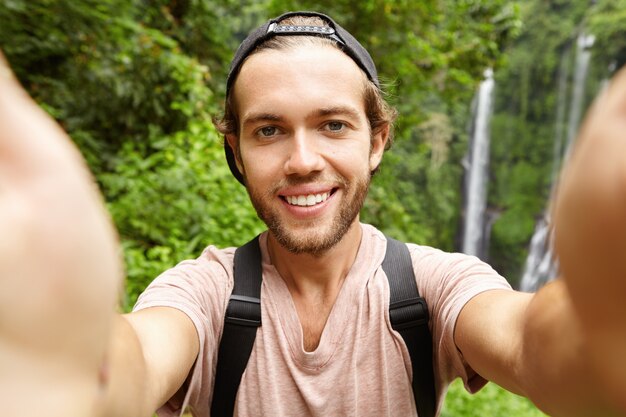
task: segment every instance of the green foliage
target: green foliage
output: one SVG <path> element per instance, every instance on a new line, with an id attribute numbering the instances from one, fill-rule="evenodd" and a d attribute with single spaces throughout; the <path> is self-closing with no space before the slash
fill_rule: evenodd
<path id="1" fill-rule="evenodd" d="M 41 0 L 25 2 L 17 0 L 0 4 L 0 17 L 10 25 L 0 27 L 0 43 L 20 79 L 33 95 L 67 130 L 83 152 L 96 176 L 119 231 L 126 259 L 128 308 L 147 284 L 161 272 L 184 258 L 194 257 L 209 243 L 225 246 L 242 244 L 262 229 L 243 188 L 232 179 L 223 157 L 222 143 L 210 120 L 211 115 L 218 112 L 219 104 L 207 83 L 212 78 L 208 67 L 185 53 L 176 39 L 159 30 L 148 27 L 139 19 L 145 17 L 136 2 L 118 0 L 100 1 Z M 218 43 L 215 52 L 204 52 L 203 58 L 221 58 L 226 47 Z"/>
<path id="2" fill-rule="evenodd" d="M 160 136 L 152 144 L 159 146 L 148 158 L 130 141 L 121 153 L 115 171 L 100 177 L 111 201 L 109 207 L 123 240 L 126 259 L 128 284 L 127 291 L 131 304 L 150 281 L 160 273 L 182 259 L 196 257 L 206 245 L 212 244 L 220 247 L 241 245 L 264 229 L 251 206 L 244 188 L 233 180 L 223 156 L 222 141 L 209 120 L 190 123 L 187 129 L 168 136 Z"/>
<path id="3" fill-rule="evenodd" d="M 499 113 L 492 118 L 492 145 L 491 152 L 492 160 L 489 204 L 491 209 L 497 216 L 491 232 L 490 264 L 507 278 L 512 285 L 517 286 L 527 254 L 527 247 L 537 219 L 541 216 L 546 208 L 545 202 L 549 196 L 553 145 L 553 132 L 543 124 L 522 123 L 518 118 L 505 113 Z"/>
<path id="4" fill-rule="evenodd" d="M 110 170 L 115 163 L 115 157 L 125 142 L 134 141 L 148 153 L 150 147 L 148 140 L 157 130 L 166 134 L 184 129 L 189 118 L 206 116 L 212 102 L 212 93 L 202 84 L 208 76 L 207 69 L 192 58 L 181 54 L 176 42 L 159 32 L 145 27 L 134 20 L 136 10 L 130 1 L 78 2 L 67 0 L 10 2 L 0 9 L 0 16 L 6 16 L 6 21 L 19 22 L 13 26 L 2 27 L 0 37 L 4 49 L 18 76 L 37 100 L 45 104 L 47 109 L 59 120 L 81 148 L 96 175 Z"/>
<path id="5" fill-rule="evenodd" d="M 208 67 L 211 75 L 207 82 L 213 91 L 217 92 L 220 96 L 224 94 L 226 77 L 230 60 L 235 50 L 251 28 L 255 27 L 265 19 L 265 1 L 243 0 L 223 0 L 219 1 L 203 0 L 143 0 L 138 7 L 140 20 L 147 26 L 157 29 L 177 42 L 185 55 L 194 57 Z"/>
<path id="6" fill-rule="evenodd" d="M 615 70 L 626 64 L 626 0 L 599 0 L 594 8 L 590 11 L 589 22 L 589 30 L 596 36 L 595 49 L 604 52 L 597 55 L 597 60 L 596 65 L 605 68 L 611 67 Z"/>
<path id="7" fill-rule="evenodd" d="M 527 399 L 508 392 L 494 384 L 489 384 L 476 394 L 472 395 L 468 394 L 464 389 L 461 380 L 456 380 L 450 387 L 441 415 L 441 417 L 483 417 L 490 416 L 541 417 L 547 416 L 540 411 Z"/>

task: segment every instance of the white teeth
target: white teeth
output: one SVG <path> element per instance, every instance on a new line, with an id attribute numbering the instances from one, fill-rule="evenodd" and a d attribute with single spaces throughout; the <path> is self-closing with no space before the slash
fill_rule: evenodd
<path id="1" fill-rule="evenodd" d="M 292 205 L 301 206 L 305 207 L 308 206 L 312 206 L 318 204 L 327 200 L 331 193 L 326 192 L 321 194 L 314 194 L 295 196 L 286 196 L 285 198 L 288 203 Z"/>

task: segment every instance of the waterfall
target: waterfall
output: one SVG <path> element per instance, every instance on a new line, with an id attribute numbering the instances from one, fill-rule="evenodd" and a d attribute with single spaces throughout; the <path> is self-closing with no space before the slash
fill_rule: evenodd
<path id="1" fill-rule="evenodd" d="M 594 42 L 593 36 L 582 33 L 577 38 L 576 59 L 567 126 L 566 146 L 563 151 L 563 133 L 567 95 L 567 81 L 569 77 L 569 67 L 567 63 L 567 52 L 562 56 L 559 71 L 555 135 L 554 142 L 553 166 L 551 180 L 550 201 L 554 196 L 558 181 L 558 174 L 563 161 L 567 160 L 578 131 L 583 111 L 585 87 L 591 56 L 590 49 Z M 549 206 L 537 223 L 529 247 L 529 252 L 520 284 L 520 291 L 533 292 L 537 290 L 548 281 L 556 277 L 558 273 L 558 262 L 554 258 L 552 236 L 552 230 L 550 226 Z"/>
<path id="2" fill-rule="evenodd" d="M 595 40 L 595 36 L 582 33 L 578 36 L 577 45 L 576 70 L 574 76 L 574 80 L 572 98 L 572 104 L 570 108 L 567 136 L 567 145 L 564 157 L 566 161 L 577 134 L 583 111 L 585 87 L 591 56 L 591 48 Z"/>
<path id="3" fill-rule="evenodd" d="M 552 261 L 553 254 L 550 236 L 549 219 L 549 209 L 548 208 L 537 222 L 530 244 L 529 250 L 520 284 L 520 291 L 533 292 L 557 273 L 556 263 Z M 568 80 L 570 76 L 569 50 L 565 50 L 561 57 L 558 75 L 556 120 L 554 141 L 550 199 L 552 198 L 560 169 L 563 150 L 565 128 L 565 118 L 567 107 Z"/>
<path id="4" fill-rule="evenodd" d="M 557 275 L 558 271 L 558 263 L 554 260 L 551 234 L 551 230 L 548 219 L 544 217 L 538 221 L 533 235 L 531 241 L 524 274 L 520 284 L 520 290 L 527 292 L 534 292 L 541 286 Z"/>
<path id="5" fill-rule="evenodd" d="M 490 120 L 493 108 L 492 101 L 495 84 L 492 71 L 488 69 L 485 73 L 485 79 L 479 87 L 475 109 L 475 115 L 469 150 L 465 162 L 466 173 L 465 188 L 465 216 L 462 246 L 462 252 L 485 259 L 485 213 L 487 198 L 487 179 L 489 163 L 489 154 L 490 138 L 489 134 Z"/>
<path id="6" fill-rule="evenodd" d="M 555 130 L 552 168 L 550 181 L 551 191 L 551 198 L 555 187 L 560 169 L 563 152 L 564 139 L 565 116 L 567 107 L 568 80 L 570 76 L 569 50 L 561 55 L 558 75 L 557 96 L 557 105 L 555 125 Z"/>

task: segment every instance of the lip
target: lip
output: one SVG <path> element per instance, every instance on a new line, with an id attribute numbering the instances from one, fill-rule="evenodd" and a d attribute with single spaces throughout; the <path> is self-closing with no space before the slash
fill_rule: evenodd
<path id="1" fill-rule="evenodd" d="M 325 185 L 316 185 L 313 184 L 309 185 L 302 185 L 284 188 L 279 191 L 278 194 L 281 197 L 293 196 L 322 194 L 327 192 L 332 194 L 336 188 L 331 186 Z"/>
<path id="2" fill-rule="evenodd" d="M 310 219 L 322 215 L 333 201 L 338 188 L 318 187 L 296 187 L 288 189 L 282 190 L 279 194 L 280 201 L 288 212 L 294 217 L 302 219 Z M 297 206 L 289 204 L 284 197 L 289 196 L 294 196 L 326 193 L 327 191 L 330 195 L 326 200 L 313 206 Z"/>

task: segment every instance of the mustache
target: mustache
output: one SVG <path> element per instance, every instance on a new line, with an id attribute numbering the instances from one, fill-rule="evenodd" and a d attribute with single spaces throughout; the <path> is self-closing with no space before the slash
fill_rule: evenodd
<path id="1" fill-rule="evenodd" d="M 334 187 L 348 187 L 349 183 L 345 178 L 339 175 L 332 175 L 320 173 L 312 173 L 305 176 L 295 175 L 289 176 L 282 179 L 277 183 L 272 185 L 271 189 L 268 190 L 268 194 L 276 194 L 280 189 L 314 183 L 320 184 L 319 183 L 332 185 Z"/>

